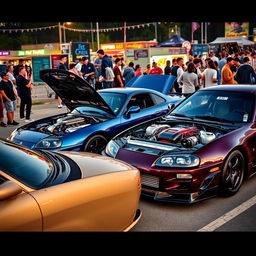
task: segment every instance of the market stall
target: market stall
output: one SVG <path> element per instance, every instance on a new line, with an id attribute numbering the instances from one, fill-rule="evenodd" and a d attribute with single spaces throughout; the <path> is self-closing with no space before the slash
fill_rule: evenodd
<path id="1" fill-rule="evenodd" d="M 231 52 L 239 52 L 240 48 L 244 50 L 249 47 L 253 47 L 255 46 L 255 42 L 249 40 L 244 37 L 235 37 L 231 38 L 223 37 L 218 37 L 213 41 L 209 43 L 210 49 L 216 52 L 220 52 L 221 50 L 228 49 L 230 53 Z"/>

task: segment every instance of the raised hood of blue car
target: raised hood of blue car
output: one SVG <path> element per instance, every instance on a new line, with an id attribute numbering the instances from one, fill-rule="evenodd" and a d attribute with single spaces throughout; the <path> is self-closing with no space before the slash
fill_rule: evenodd
<path id="1" fill-rule="evenodd" d="M 176 79 L 176 77 L 171 75 L 143 75 L 139 76 L 136 76 L 131 79 L 126 85 L 126 87 L 130 87 L 143 88 L 152 89 L 160 92 L 164 94 L 168 95 L 171 93 L 174 80 Z"/>
<path id="2" fill-rule="evenodd" d="M 86 106 L 96 108 L 104 111 L 112 115 L 115 115 L 111 108 L 89 83 L 75 74 L 64 70 L 54 69 L 46 69 L 40 71 L 40 79 L 49 85 L 54 92 L 60 97 L 65 104 L 71 111 L 77 107 Z"/>

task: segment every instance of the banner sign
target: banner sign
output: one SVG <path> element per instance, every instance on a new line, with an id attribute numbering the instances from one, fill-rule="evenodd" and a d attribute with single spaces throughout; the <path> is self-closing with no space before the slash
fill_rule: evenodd
<path id="1" fill-rule="evenodd" d="M 148 56 L 148 50 L 146 49 L 141 49 L 139 50 L 134 50 L 134 59 L 137 60 L 140 58 L 147 58 Z"/>
<path id="2" fill-rule="evenodd" d="M 0 56 L 6 56 L 10 55 L 10 52 L 8 51 L 0 51 Z"/>
<path id="3" fill-rule="evenodd" d="M 88 57 L 86 58 L 90 59 L 90 52 L 89 43 L 77 42 L 72 42 L 71 49 L 71 53 L 73 61 L 76 62 L 81 58 L 84 57 Z"/>
<path id="4" fill-rule="evenodd" d="M 40 57 L 32 57 L 32 63 L 33 77 L 33 81 L 36 82 L 43 82 L 40 78 L 40 70 L 47 69 L 51 68 L 50 67 L 50 57 L 48 56 L 44 56 Z"/>
<path id="5" fill-rule="evenodd" d="M 225 25 L 225 37 L 237 37 L 246 36 L 246 38 L 249 34 L 249 22 L 226 22 Z"/>
<path id="6" fill-rule="evenodd" d="M 46 49 L 39 49 L 37 50 L 26 50 L 18 51 L 18 56 L 22 56 L 35 55 L 46 55 L 47 51 Z"/>

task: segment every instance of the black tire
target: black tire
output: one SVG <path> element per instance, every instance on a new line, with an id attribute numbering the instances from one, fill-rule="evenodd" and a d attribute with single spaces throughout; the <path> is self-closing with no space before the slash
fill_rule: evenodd
<path id="1" fill-rule="evenodd" d="M 84 147 L 84 151 L 94 153 L 101 154 L 102 150 L 106 147 L 108 141 L 107 140 L 104 136 L 100 135 L 95 135 L 93 136 L 87 140 Z"/>
<path id="2" fill-rule="evenodd" d="M 221 179 L 220 190 L 219 188 L 220 195 L 225 196 L 231 196 L 237 193 L 240 188 L 241 187 L 244 175 L 245 167 L 245 163 L 243 154 L 240 151 L 236 150 L 230 154 L 225 162 Z"/>

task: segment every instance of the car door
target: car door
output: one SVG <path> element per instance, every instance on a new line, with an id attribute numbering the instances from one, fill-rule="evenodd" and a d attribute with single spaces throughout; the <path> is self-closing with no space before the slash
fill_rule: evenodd
<path id="1" fill-rule="evenodd" d="M 40 210 L 38 205 L 32 196 L 28 193 L 23 192 L 19 194 L 5 199 L 0 200 L 0 231 L 42 231 L 42 220 Z M 9 180 L 0 174 L 0 194 L 2 194 L 4 188 L 3 184 Z"/>
<path id="2" fill-rule="evenodd" d="M 130 99 L 121 117 L 121 129 L 123 130 L 127 128 L 137 124 L 162 115 L 165 113 L 167 113 L 167 109 L 164 108 L 162 104 L 158 104 L 155 99 L 154 100 L 151 93 L 138 93 L 140 94 L 133 95 Z M 139 106 L 141 110 L 137 113 L 132 113 L 129 115 L 127 115 L 127 112 L 131 106 Z"/>

